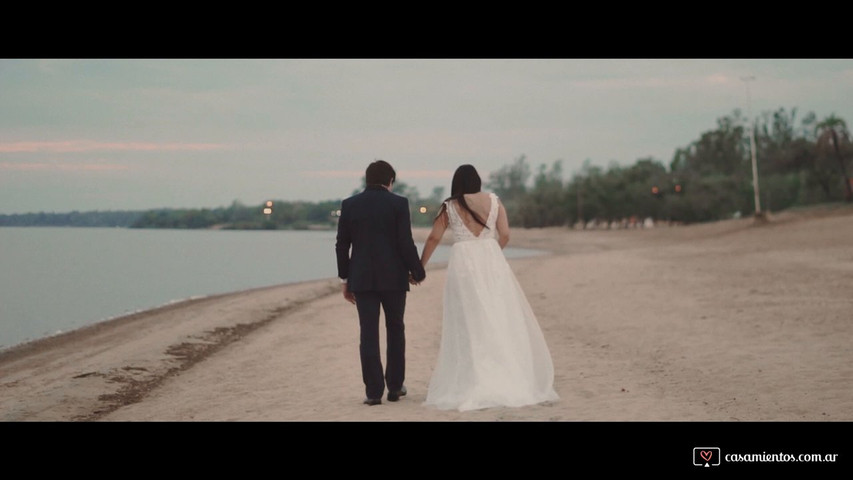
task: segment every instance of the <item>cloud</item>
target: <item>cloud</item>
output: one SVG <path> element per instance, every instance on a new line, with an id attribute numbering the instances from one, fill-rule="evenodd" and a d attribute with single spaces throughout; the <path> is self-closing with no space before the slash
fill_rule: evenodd
<path id="1" fill-rule="evenodd" d="M 119 171 L 130 170 L 129 166 L 125 165 L 101 163 L 86 163 L 82 164 L 64 163 L 20 163 L 0 162 L 0 171 L 38 172 L 45 171 L 80 172 L 96 172 Z"/>
<path id="2" fill-rule="evenodd" d="M 707 77 L 706 78 L 706 82 L 710 84 L 727 84 L 732 83 L 732 79 L 728 76 L 724 74 L 718 73 L 717 74 L 713 74 Z"/>
<path id="3" fill-rule="evenodd" d="M 418 178 L 419 179 L 440 179 L 444 180 L 452 177 L 454 172 L 449 170 L 403 170 L 401 169 L 397 171 L 397 176 L 402 179 Z M 302 171 L 303 175 L 313 178 L 362 178 L 365 174 L 363 170 L 314 170 L 312 171 Z"/>
<path id="4" fill-rule="evenodd" d="M 73 153 L 103 151 L 148 151 L 152 152 L 175 151 L 209 151 L 230 148 L 226 145 L 213 143 L 161 143 L 139 142 L 101 142 L 85 140 L 74 140 L 70 141 L 46 141 L 24 142 L 6 142 L 0 143 L 0 153 L 39 153 L 43 152 L 56 153 Z"/>
<path id="5" fill-rule="evenodd" d="M 64 68 L 72 64 L 73 60 L 63 59 L 56 60 L 52 59 L 40 59 L 36 61 L 36 66 L 39 72 L 51 75 L 56 75 L 62 72 Z"/>
<path id="6" fill-rule="evenodd" d="M 693 75 L 666 77 L 624 77 L 573 81 L 569 83 L 575 87 L 597 90 L 616 90 L 649 89 L 688 89 L 700 87 L 707 85 L 732 85 L 737 78 L 721 73 L 715 73 L 702 76 Z"/>
<path id="7" fill-rule="evenodd" d="M 328 170 L 318 171 L 302 171 L 303 175 L 312 178 L 359 178 L 364 175 L 364 171 L 338 170 Z"/>
<path id="8" fill-rule="evenodd" d="M 403 178 L 410 178 L 433 179 L 438 179 L 445 180 L 451 178 L 454 172 L 450 170 L 400 170 L 397 175 Z"/>
<path id="9" fill-rule="evenodd" d="M 620 77 L 618 78 L 590 79 L 591 80 L 574 80 L 569 82 L 570 86 L 582 88 L 610 90 L 625 90 L 637 88 L 667 88 L 675 86 L 680 86 L 684 83 L 681 79 L 654 77 L 638 78 Z"/>

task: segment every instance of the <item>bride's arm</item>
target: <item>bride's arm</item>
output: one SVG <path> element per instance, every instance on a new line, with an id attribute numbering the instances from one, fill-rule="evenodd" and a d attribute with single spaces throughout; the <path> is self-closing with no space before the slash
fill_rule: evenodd
<path id="1" fill-rule="evenodd" d="M 431 231 L 425 242 L 421 258 L 421 264 L 426 268 L 427 263 L 442 239 L 448 224 L 448 219 L 446 210 L 442 206 L 442 211 L 435 220 Z"/>
<path id="2" fill-rule="evenodd" d="M 506 211 L 502 203 L 498 202 L 499 208 L 497 221 L 496 225 L 498 233 L 498 242 L 502 250 L 508 243 L 510 236 L 510 229 L 509 225 Z"/>

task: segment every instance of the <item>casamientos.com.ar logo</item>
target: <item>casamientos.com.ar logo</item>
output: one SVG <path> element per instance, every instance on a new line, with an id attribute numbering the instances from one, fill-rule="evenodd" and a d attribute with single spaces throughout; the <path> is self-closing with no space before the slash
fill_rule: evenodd
<path id="1" fill-rule="evenodd" d="M 720 454 L 721 456 L 720 448 L 716 447 L 695 447 L 693 450 L 693 464 L 696 466 L 702 466 L 707 467 L 720 465 Z"/>
<path id="2" fill-rule="evenodd" d="M 790 453 L 770 453 L 766 452 L 758 453 L 727 453 L 723 455 L 719 447 L 695 447 L 693 450 L 693 465 L 700 467 L 711 467 L 720 466 L 721 462 L 731 463 L 835 463 L 838 458 L 838 454 L 834 453 L 828 453 L 824 454 L 818 453 L 788 454 Z"/>

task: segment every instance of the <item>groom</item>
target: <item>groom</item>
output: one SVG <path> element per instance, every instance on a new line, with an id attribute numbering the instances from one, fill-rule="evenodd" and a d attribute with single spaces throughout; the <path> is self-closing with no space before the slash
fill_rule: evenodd
<path id="1" fill-rule="evenodd" d="M 412 235 L 408 199 L 390 192 L 396 175 L 392 165 L 377 159 L 366 168 L 366 190 L 343 201 L 338 226 L 336 247 L 337 265 L 344 298 L 357 306 L 360 325 L 360 355 L 363 379 L 366 389 L 365 405 L 381 405 L 381 399 L 387 382 L 389 401 L 396 401 L 407 393 L 403 384 L 405 375 L 405 348 L 404 313 L 410 275 L 415 284 L 426 278 Z M 387 350 L 387 364 L 384 376 L 379 344 L 379 327 L 380 305 L 385 314 Z"/>

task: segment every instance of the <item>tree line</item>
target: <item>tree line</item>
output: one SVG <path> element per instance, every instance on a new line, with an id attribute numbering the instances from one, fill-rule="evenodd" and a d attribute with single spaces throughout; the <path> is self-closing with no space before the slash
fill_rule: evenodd
<path id="1" fill-rule="evenodd" d="M 61 213 L 36 213 L 0 215 L 0 226 L 46 226 L 91 227 L 154 228 L 179 229 L 206 229 L 210 228 L 250 230 L 273 229 L 331 229 L 336 225 L 335 213 L 340 207 L 340 200 L 334 200 L 314 203 L 310 202 L 298 202 L 272 201 L 272 207 L 267 207 L 266 203 L 259 205 L 246 205 L 236 200 L 230 206 L 217 208 L 183 209 L 166 208 L 141 211 L 101 211 Z M 270 208 L 269 213 L 264 213 L 264 208 Z"/>
<path id="2" fill-rule="evenodd" d="M 137 228 L 204 229 L 209 228 L 251 230 L 265 230 L 288 229 L 304 230 L 311 229 L 332 229 L 336 224 L 336 213 L 340 206 L 340 199 L 320 202 L 291 202 L 278 200 L 266 202 L 260 205 L 246 205 L 236 199 L 230 206 L 210 209 L 158 209 L 144 212 L 130 227 Z"/>
<path id="3" fill-rule="evenodd" d="M 43 212 L 5 215 L 0 215 L 0 226 L 57 226 L 80 227 L 129 227 L 144 213 L 140 211 L 94 211 L 84 212 L 74 211 L 67 213 L 47 213 Z"/>
<path id="4" fill-rule="evenodd" d="M 640 158 L 631 166 L 609 165 L 606 169 L 587 162 L 568 179 L 564 178 L 560 159 L 549 166 L 543 164 L 533 173 L 524 155 L 492 173 L 486 186 L 500 196 L 507 209 L 510 223 L 526 227 L 539 227 L 568 225 L 587 226 L 598 223 L 625 222 L 649 218 L 659 221 L 683 223 L 704 222 L 752 214 L 755 210 L 749 125 L 736 109 L 732 114 L 718 119 L 716 129 L 708 131 L 686 146 L 676 150 L 668 167 L 654 158 Z M 853 201 L 853 187 L 850 177 L 853 160 L 853 147 L 846 121 L 834 115 L 819 121 L 813 112 L 798 120 L 796 110 L 780 110 L 764 113 L 755 121 L 754 134 L 761 211 L 774 211 L 826 202 Z"/>

